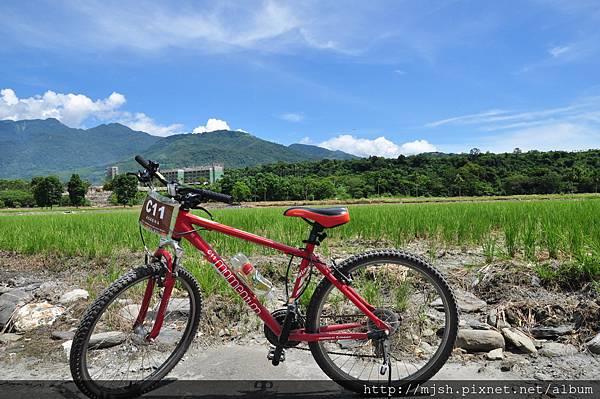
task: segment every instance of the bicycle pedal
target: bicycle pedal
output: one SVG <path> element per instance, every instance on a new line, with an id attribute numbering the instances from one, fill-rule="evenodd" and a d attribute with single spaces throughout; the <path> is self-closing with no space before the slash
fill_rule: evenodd
<path id="1" fill-rule="evenodd" d="M 275 347 L 271 347 L 268 353 L 267 358 L 268 360 L 273 361 L 275 357 Z M 280 363 L 285 361 L 285 350 L 283 350 L 280 355 L 278 361 L 273 363 L 275 366 L 279 364 Z"/>

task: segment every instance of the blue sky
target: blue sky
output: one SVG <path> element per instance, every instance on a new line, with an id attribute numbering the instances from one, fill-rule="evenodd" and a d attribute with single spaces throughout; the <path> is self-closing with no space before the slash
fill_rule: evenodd
<path id="1" fill-rule="evenodd" d="M 87 127 L 114 120 L 160 136 L 195 131 L 199 133 L 225 127 L 247 131 L 263 138 L 285 144 L 304 142 L 363 155 L 395 156 L 425 151 L 466 152 L 475 146 L 484 151 L 505 152 L 514 148 L 547 150 L 554 149 L 572 150 L 600 148 L 600 1 L 323 1 L 159 2 L 93 1 L 6 1 L 0 3 L 0 119 L 22 119 L 54 117 L 73 127 Z"/>

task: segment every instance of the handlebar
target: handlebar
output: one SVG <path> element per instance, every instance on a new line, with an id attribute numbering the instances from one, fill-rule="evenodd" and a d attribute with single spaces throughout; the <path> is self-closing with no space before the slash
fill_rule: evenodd
<path id="1" fill-rule="evenodd" d="M 233 197 L 228 195 L 216 192 L 209 190 L 199 189 L 202 193 L 201 192 L 202 197 L 214 200 L 215 201 L 231 204 L 233 203 Z"/>
<path id="2" fill-rule="evenodd" d="M 183 194 L 190 193 L 197 194 L 203 199 L 208 199 L 229 204 L 233 203 L 233 197 L 225 194 L 203 189 L 197 189 L 189 187 L 180 187 L 177 192 Z M 153 161 L 147 160 L 140 155 L 135 155 L 135 160 L 153 177 L 155 177 L 164 184 L 169 184 L 162 174 L 158 172 L 159 164 Z"/>
<path id="3" fill-rule="evenodd" d="M 162 184 L 167 185 L 168 183 L 164 177 L 158 170 L 159 164 L 155 162 L 147 160 L 140 155 L 136 155 L 135 160 L 149 173 L 150 177 L 154 177 L 158 179 Z"/>
<path id="4" fill-rule="evenodd" d="M 136 161 L 143 167 L 147 170 L 151 170 L 151 168 L 149 162 L 146 160 L 140 155 L 136 155 L 135 158 Z"/>

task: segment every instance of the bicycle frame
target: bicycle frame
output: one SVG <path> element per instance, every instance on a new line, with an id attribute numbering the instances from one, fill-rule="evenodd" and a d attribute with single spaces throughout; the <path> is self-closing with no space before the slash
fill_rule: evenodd
<path id="1" fill-rule="evenodd" d="M 212 247 L 197 232 L 197 227 L 221 233 L 271 248 L 286 254 L 295 256 L 302 259 L 297 277 L 289 301 L 291 302 L 297 299 L 305 279 L 310 271 L 311 263 L 322 274 L 380 329 L 389 331 L 389 326 L 373 313 L 374 308 L 353 289 L 336 278 L 331 269 L 314 254 L 315 244 L 307 243 L 305 248 L 296 248 L 250 233 L 197 216 L 182 210 L 178 214 L 172 239 L 178 240 L 183 238 L 190 242 L 194 247 L 203 252 L 206 258 L 242 299 L 263 321 L 278 337 L 281 333 L 282 327 L 254 293 L 237 275 Z M 308 332 L 303 328 L 291 330 L 289 336 L 290 341 L 314 342 L 324 340 L 336 340 L 345 339 L 364 340 L 368 339 L 367 332 L 343 332 L 365 326 L 365 322 L 350 323 L 321 326 L 317 332 Z M 147 338 L 154 339 L 159 334 L 167 304 L 169 300 L 174 282 L 173 269 L 173 261 L 170 253 L 163 248 L 159 248 L 155 253 L 155 257 L 165 259 L 168 267 L 163 295 L 154 326 Z M 144 298 L 136 324 L 143 321 L 146 314 L 150 295 L 154 287 L 154 280 L 149 280 Z"/>

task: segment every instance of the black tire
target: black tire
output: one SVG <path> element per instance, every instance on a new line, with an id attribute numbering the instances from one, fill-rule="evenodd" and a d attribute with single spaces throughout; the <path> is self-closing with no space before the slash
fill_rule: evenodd
<path id="1" fill-rule="evenodd" d="M 149 378 L 141 380 L 124 388 L 112 390 L 102 386 L 90 378 L 87 367 L 86 360 L 89 339 L 103 313 L 119 295 L 134 285 L 152 277 L 163 276 L 165 272 L 164 267 L 159 262 L 133 269 L 113 282 L 88 308 L 74 336 L 70 354 L 70 367 L 73 380 L 80 390 L 90 398 L 121 398 L 138 396 L 153 389 L 175 366 L 181 359 L 194 339 L 200 321 L 202 303 L 200 290 L 197 280 L 186 270 L 179 266 L 177 281 L 184 283 L 188 290 L 190 305 L 186 327 L 174 350 L 161 366 L 154 371 Z"/>
<path id="2" fill-rule="evenodd" d="M 402 251 L 391 249 L 370 251 L 350 257 L 338 266 L 341 272 L 347 275 L 351 273 L 357 273 L 360 268 L 365 267 L 378 263 L 390 262 L 420 273 L 430 281 L 445 305 L 445 318 L 440 345 L 431 358 L 422 368 L 409 378 L 401 378 L 391 381 L 391 385 L 398 388 L 397 392 L 401 392 L 402 388 L 413 382 L 425 382 L 435 375 L 448 359 L 453 349 L 458 329 L 458 310 L 453 293 L 442 274 L 421 257 Z M 334 345 L 329 341 L 309 342 L 310 349 L 315 360 L 324 373 L 339 384 L 348 389 L 363 394 L 365 386 L 370 380 L 371 374 L 365 379 L 354 378 L 343 370 L 343 366 L 338 367 L 323 345 Z M 329 280 L 323 278 L 315 290 L 307 309 L 306 326 L 308 332 L 317 332 L 320 324 L 320 316 L 328 297 L 335 288 Z M 402 322 L 399 322 L 398 331 L 402 329 Z M 389 385 L 386 377 L 384 384 Z"/>

